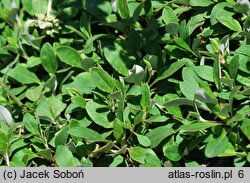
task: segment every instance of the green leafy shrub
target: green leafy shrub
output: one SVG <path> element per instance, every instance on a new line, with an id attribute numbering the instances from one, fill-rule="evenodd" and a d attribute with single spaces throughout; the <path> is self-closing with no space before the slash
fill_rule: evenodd
<path id="1" fill-rule="evenodd" d="M 0 5 L 0 60 L 1 64 L 0 87 L 0 118 L 1 122 L 0 135 L 0 165 L 5 166 L 138 166 L 150 167 L 171 166 L 249 166 L 250 158 L 250 99 L 250 71 L 249 67 L 250 49 L 250 2 L 242 0 L 227 0 L 221 1 L 205 0 L 201 1 L 189 0 L 175 0 L 171 1 L 159 0 L 73 0 L 66 1 L 52 0 L 1 0 Z"/>

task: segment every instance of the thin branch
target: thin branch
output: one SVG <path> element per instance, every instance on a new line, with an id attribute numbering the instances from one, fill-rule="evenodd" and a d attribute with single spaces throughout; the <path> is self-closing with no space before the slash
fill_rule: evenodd
<path id="1" fill-rule="evenodd" d="M 19 106 L 25 111 L 27 111 L 27 109 L 25 105 L 16 97 L 4 83 L 0 80 L 0 85 L 7 93 L 18 105 Z"/>

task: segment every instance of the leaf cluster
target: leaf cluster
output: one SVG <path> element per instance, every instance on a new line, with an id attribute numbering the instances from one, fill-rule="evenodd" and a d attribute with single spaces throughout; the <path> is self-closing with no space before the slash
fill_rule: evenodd
<path id="1" fill-rule="evenodd" d="M 249 67 L 250 51 L 250 2 L 243 0 L 223 0 L 219 1 L 207 0 L 200 1 L 190 0 L 73 0 L 66 1 L 51 0 L 1 0 L 0 5 L 0 154 L 0 166 L 103 166 L 107 167 L 128 166 L 154 167 L 171 166 L 249 166 L 250 162 L 250 71 Z"/>

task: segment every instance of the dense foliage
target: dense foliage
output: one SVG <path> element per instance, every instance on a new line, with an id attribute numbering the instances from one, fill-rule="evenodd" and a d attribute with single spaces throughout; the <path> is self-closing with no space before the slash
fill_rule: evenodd
<path id="1" fill-rule="evenodd" d="M 250 25 L 250 4 L 248 0 L 171 0 L 64 0 L 0 0 L 0 7 L 0 158 L 0 165 L 5 166 L 144 166 L 150 167 L 169 166 L 249 166 L 250 158 Z"/>

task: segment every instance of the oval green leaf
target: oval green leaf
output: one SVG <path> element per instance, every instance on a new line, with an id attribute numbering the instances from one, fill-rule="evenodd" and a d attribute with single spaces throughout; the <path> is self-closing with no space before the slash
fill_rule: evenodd
<path id="1" fill-rule="evenodd" d="M 56 148 L 55 158 L 56 162 L 59 167 L 74 167 L 81 164 L 79 160 L 73 156 L 72 152 L 65 146 L 64 146 L 61 145 Z"/>
<path id="2" fill-rule="evenodd" d="M 165 144 L 163 147 L 163 152 L 164 154 L 169 160 L 174 161 L 179 161 L 181 158 L 181 156 L 179 152 L 178 145 L 176 144 Z"/>
<path id="3" fill-rule="evenodd" d="M 69 134 L 77 137 L 82 138 L 88 141 L 92 142 L 101 141 L 105 141 L 105 138 L 97 132 L 93 130 L 83 126 L 77 126 L 70 128 L 68 132 Z"/>
<path id="4" fill-rule="evenodd" d="M 100 68 L 94 67 L 96 68 L 91 68 L 90 71 L 92 78 L 93 81 L 97 87 L 101 90 L 105 92 L 111 93 L 113 90 L 115 85 L 114 84 L 114 79 L 105 71 L 101 68 Z"/>
<path id="5" fill-rule="evenodd" d="M 54 52 L 53 48 L 49 43 L 45 43 L 41 49 L 40 56 L 41 61 L 42 65 L 47 72 L 50 73 L 55 73 L 57 71 L 58 65 L 55 53 Z"/>
<path id="6" fill-rule="evenodd" d="M 88 72 L 83 72 L 79 74 L 74 78 L 74 81 L 68 84 L 63 85 L 62 88 L 63 93 L 64 93 L 71 89 L 75 90 L 81 94 L 90 94 L 96 87 L 95 83 L 94 82 L 90 73 Z"/>
<path id="7" fill-rule="evenodd" d="M 9 147 L 8 143 L 9 141 L 8 134 L 6 134 L 1 128 L 0 131 L 0 154 L 3 154 L 1 155 L 6 154 L 4 153 L 8 151 L 8 145 Z"/>
<path id="8" fill-rule="evenodd" d="M 165 23 L 166 24 L 172 23 L 176 23 L 178 22 L 178 18 L 172 8 L 171 8 L 167 6 L 165 6 L 164 10 L 162 12 L 162 16 L 163 20 Z"/>
<path id="9" fill-rule="evenodd" d="M 196 66 L 195 69 L 196 74 L 201 78 L 208 81 L 213 82 L 214 82 L 213 73 L 213 67 L 204 65 L 199 65 L 201 66 Z"/>
<path id="10" fill-rule="evenodd" d="M 181 133 L 188 132 L 196 132 L 202 130 L 206 130 L 204 129 L 210 128 L 214 126 L 215 126 L 219 125 L 217 123 L 207 122 L 195 122 L 197 123 L 187 124 L 189 125 L 184 125 L 180 126 L 180 131 Z"/>
<path id="11" fill-rule="evenodd" d="M 149 138 L 146 136 L 138 134 L 136 134 L 137 139 L 140 144 L 145 147 L 147 147 L 151 146 L 151 142 Z"/>
<path id="12" fill-rule="evenodd" d="M 125 76 L 127 76 L 129 75 L 127 65 L 126 67 L 126 62 L 129 62 L 130 60 L 128 56 L 123 52 L 114 46 L 107 46 L 103 49 L 105 57 L 112 67 L 119 73 Z"/>
<path id="13" fill-rule="evenodd" d="M 155 162 L 159 162 L 158 164 L 160 164 L 159 160 L 159 159 L 153 150 L 148 148 L 137 147 L 133 147 L 128 150 L 129 152 L 130 157 L 135 161 L 136 161 L 142 164 L 145 163 L 147 163 L 148 159 L 146 158 L 150 157 L 150 162 L 154 161 Z"/>
<path id="14" fill-rule="evenodd" d="M 244 118 L 241 126 L 241 130 L 248 139 L 250 142 L 250 119 L 246 118 Z"/>
<path id="15" fill-rule="evenodd" d="M 121 17 L 121 18 L 128 19 L 130 18 L 130 14 L 127 0 L 117 0 L 117 6 L 118 12 Z"/>
<path id="16" fill-rule="evenodd" d="M 179 70 L 182 67 L 186 64 L 186 61 L 182 60 L 175 62 L 163 69 L 165 70 L 159 75 L 155 81 L 156 82 L 157 82 L 164 79 L 169 77 Z"/>
<path id="17" fill-rule="evenodd" d="M 227 136 L 223 134 L 224 135 L 222 135 L 218 138 L 208 143 L 205 149 L 205 156 L 209 158 L 216 157 L 218 155 L 222 153 L 226 150 L 228 146 L 228 141 L 229 143 Z"/>
<path id="18" fill-rule="evenodd" d="M 40 134 L 38 126 L 38 122 L 31 114 L 27 113 L 26 113 L 23 118 L 24 126 L 27 130 L 33 134 L 37 135 Z"/>
<path id="19" fill-rule="evenodd" d="M 242 29 L 240 23 L 236 20 L 230 16 L 218 16 L 217 19 L 220 23 L 232 30 L 238 32 L 242 32 Z"/>
<path id="20" fill-rule="evenodd" d="M 62 47 L 58 47 L 56 51 L 57 51 L 57 54 L 61 61 L 73 67 L 75 67 L 82 68 L 81 63 L 82 58 L 81 57 L 79 53 L 74 49 L 70 47 L 64 46 L 60 46 Z"/>
<path id="21" fill-rule="evenodd" d="M 87 112 L 91 119 L 97 124 L 105 128 L 111 128 L 113 127 L 113 123 L 111 123 L 108 119 L 109 108 L 107 106 L 103 105 L 97 103 L 92 100 L 91 100 L 87 102 L 86 107 Z"/>
<path id="22" fill-rule="evenodd" d="M 40 84 L 41 83 L 39 79 L 36 75 L 36 74 L 28 70 L 24 65 L 19 64 L 14 68 L 8 72 L 8 75 L 17 81 L 24 84 L 31 84 L 36 83 Z"/>
<path id="23" fill-rule="evenodd" d="M 145 135 L 150 139 L 151 143 L 151 148 L 154 148 L 158 146 L 161 142 L 163 140 L 167 137 L 176 132 L 169 126 L 160 126 L 162 127 L 158 127 L 152 130 Z"/>

